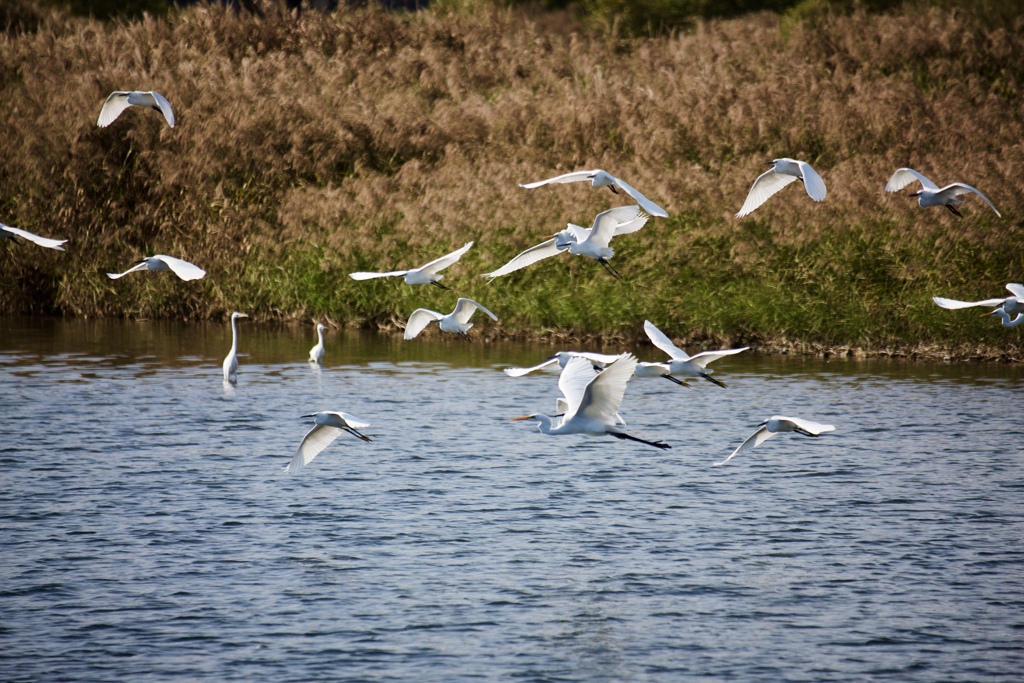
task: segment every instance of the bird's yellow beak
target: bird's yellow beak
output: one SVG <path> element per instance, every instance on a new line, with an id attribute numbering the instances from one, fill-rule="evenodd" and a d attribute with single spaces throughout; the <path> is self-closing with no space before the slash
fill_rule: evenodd
<path id="1" fill-rule="evenodd" d="M 512 421 L 522 421 L 531 419 L 535 416 L 531 415 L 525 415 L 527 416 L 523 416 L 511 418 Z"/>

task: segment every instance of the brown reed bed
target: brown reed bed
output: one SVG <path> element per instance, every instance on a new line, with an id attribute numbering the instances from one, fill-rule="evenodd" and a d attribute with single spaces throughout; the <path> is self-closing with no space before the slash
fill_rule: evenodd
<path id="1" fill-rule="evenodd" d="M 885 14 L 827 15 L 812 22 L 790 21 L 771 13 L 697 22 L 691 31 L 651 38 L 610 36 L 575 24 L 571 18 L 477 5 L 405 15 L 368 8 L 281 15 L 268 4 L 263 16 L 203 5 L 156 18 L 105 23 L 50 14 L 31 32 L 10 31 L 0 38 L 0 222 L 70 240 L 66 254 L 25 247 L 0 248 L 0 313 L 207 318 L 242 310 L 264 319 L 329 318 L 353 325 L 387 327 L 421 306 L 450 311 L 455 296 L 391 281 L 353 282 L 347 272 L 419 265 L 472 239 L 478 242 L 444 281 L 487 305 L 503 319 L 492 335 L 637 337 L 645 317 L 688 341 L 885 351 L 980 349 L 991 356 L 1021 356 L 1020 333 L 966 312 L 939 311 L 929 295 L 968 299 L 997 296 L 1006 282 L 1024 280 L 1022 181 L 1024 174 L 1024 19 L 996 29 L 971 12 L 915 6 Z M 606 168 L 639 188 L 673 215 L 613 244 L 625 282 L 613 282 L 596 264 L 564 255 L 489 284 L 477 277 L 572 221 L 583 224 L 624 199 L 581 185 L 522 190 L 516 184 L 582 168 Z M 765 160 L 783 155 L 806 159 L 820 171 L 830 189 L 826 202 L 814 205 L 798 186 L 786 189 L 745 221 L 732 218 Z M 964 220 L 881 190 L 889 174 L 899 166 L 913 166 L 941 183 L 962 180 L 978 187 L 1001 208 L 1001 220 L 978 200 L 964 204 Z M 170 130 L 154 112 L 130 110 L 106 130 L 94 124 L 107 93 L 124 88 L 157 89 L 173 103 L 179 124 Z M 209 272 L 205 280 L 185 284 L 166 274 L 137 274 L 113 283 L 103 275 L 153 252 L 195 261 Z"/>

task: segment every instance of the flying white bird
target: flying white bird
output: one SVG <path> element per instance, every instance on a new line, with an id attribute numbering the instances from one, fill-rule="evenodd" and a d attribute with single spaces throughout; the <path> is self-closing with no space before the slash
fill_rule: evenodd
<path id="1" fill-rule="evenodd" d="M 613 193 L 617 194 L 620 190 L 636 201 L 644 211 L 651 216 L 667 218 L 668 214 L 664 209 L 647 198 L 637 190 L 625 182 L 602 170 L 591 170 L 567 173 L 550 179 L 525 184 L 519 183 L 520 188 L 532 189 L 549 184 L 560 184 L 584 181 L 591 181 L 593 187 L 609 187 Z"/>
<path id="2" fill-rule="evenodd" d="M 567 363 L 574 357 L 582 357 L 588 359 L 595 366 L 602 369 L 608 364 L 620 358 L 620 355 L 603 354 L 588 352 L 563 351 L 555 354 L 539 364 L 531 367 L 525 368 L 514 367 L 504 369 L 505 374 L 514 377 L 520 377 L 553 364 L 557 363 L 559 367 L 564 369 Z"/>
<path id="3" fill-rule="evenodd" d="M 369 427 L 369 424 L 345 412 L 323 411 L 301 416 L 315 418 L 315 425 L 304 437 L 289 464 L 284 469 L 287 473 L 292 474 L 296 473 L 307 465 L 343 432 L 348 432 L 362 440 L 369 442 L 370 438 L 358 432 L 357 429 Z"/>
<path id="4" fill-rule="evenodd" d="M 385 277 L 403 277 L 406 283 L 410 285 L 431 284 L 443 289 L 450 289 L 439 282 L 444 276 L 437 273 L 457 262 L 475 243 L 471 241 L 459 249 L 416 269 L 402 271 L 380 272 L 358 272 L 349 274 L 351 278 L 357 280 L 364 280 Z"/>
<path id="5" fill-rule="evenodd" d="M 247 314 L 237 312 L 233 312 L 231 318 L 232 340 L 232 345 L 230 350 L 223 362 L 223 373 L 224 381 L 233 384 L 237 382 L 237 370 L 238 366 L 237 355 L 238 340 L 237 335 L 237 319 L 242 318 L 248 318 Z"/>
<path id="6" fill-rule="evenodd" d="M 8 238 L 17 244 L 17 238 L 23 238 L 40 246 L 61 251 L 65 250 L 63 246 L 68 240 L 58 240 L 42 237 L 21 229 L 16 228 L 0 223 L 0 239 Z"/>
<path id="7" fill-rule="evenodd" d="M 659 363 L 651 362 L 639 362 L 633 374 L 637 377 L 647 378 L 652 377 L 662 377 L 678 385 L 689 387 L 691 386 L 688 382 L 672 376 L 672 369 L 671 362 L 663 362 Z M 718 380 L 711 380 L 716 382 Z"/>
<path id="8" fill-rule="evenodd" d="M 670 339 L 649 321 L 645 320 L 643 328 L 653 344 L 672 358 L 668 363 L 669 375 L 680 375 L 688 377 L 700 377 L 725 388 L 726 384 L 710 376 L 713 371 L 705 367 L 710 363 L 723 357 L 739 353 L 750 347 L 743 347 L 725 350 L 707 351 L 690 356 L 684 351 L 675 346 Z M 651 369 L 649 374 L 638 374 L 638 376 L 667 376 L 660 374 L 657 370 Z"/>
<path id="9" fill-rule="evenodd" d="M 808 436 L 816 437 L 825 432 L 835 431 L 835 426 L 823 424 L 801 419 L 781 416 L 774 416 L 759 425 L 759 429 L 749 437 L 724 460 L 713 465 L 718 466 L 723 465 L 739 453 L 756 447 L 775 434 L 781 432 L 796 432 Z"/>
<path id="10" fill-rule="evenodd" d="M 120 274 L 106 273 L 110 279 L 118 279 L 130 273 L 143 270 L 156 271 L 164 271 L 169 270 L 173 272 L 181 279 L 187 281 L 201 279 L 206 275 L 206 271 L 186 261 L 177 258 L 164 255 L 156 255 L 144 258 L 134 264 L 132 268 Z"/>
<path id="11" fill-rule="evenodd" d="M 989 313 L 983 315 L 982 317 L 993 316 L 997 316 L 1001 319 L 1003 327 L 1015 327 L 1024 323 L 1024 313 L 1019 313 L 1011 320 L 1010 314 L 1005 309 L 1005 307 L 1000 307 Z"/>
<path id="12" fill-rule="evenodd" d="M 404 340 L 414 339 L 430 322 L 439 321 L 441 330 L 446 332 L 457 333 L 467 336 L 468 331 L 474 326 L 469 321 L 478 308 L 493 320 L 498 321 L 497 316 L 485 307 L 477 302 L 467 298 L 459 298 L 455 308 L 452 313 L 446 315 L 424 308 L 416 309 L 410 316 L 405 327 Z"/>
<path id="13" fill-rule="evenodd" d="M 1005 288 L 1010 291 L 1013 296 L 1005 298 L 993 298 L 985 300 L 969 302 L 955 300 L 939 297 L 933 297 L 933 301 L 942 308 L 954 310 L 971 307 L 980 306 L 990 307 L 996 306 L 1005 311 L 1008 316 L 1024 313 L 1024 285 L 1017 283 L 1008 283 Z M 981 317 L 997 314 L 993 312 L 985 314 Z"/>
<path id="14" fill-rule="evenodd" d="M 126 109 L 130 106 L 135 105 L 154 109 L 161 113 L 171 128 L 175 125 L 174 115 L 170 103 L 160 94 L 154 91 L 114 91 L 109 95 L 102 108 L 97 123 L 98 127 L 108 127 Z"/>
<path id="15" fill-rule="evenodd" d="M 558 435 L 566 434 L 609 435 L 622 440 L 630 440 L 666 450 L 672 446 L 659 441 L 649 441 L 627 434 L 616 422 L 616 416 L 624 396 L 626 385 L 633 373 L 637 363 L 636 357 L 630 354 L 624 354 L 621 358 L 610 364 L 600 373 L 596 373 L 590 360 L 580 357 L 572 358 L 566 365 L 559 379 L 559 387 L 566 399 L 568 408 L 560 421 L 556 423 L 550 415 L 534 414 L 512 419 L 517 420 L 535 420 L 539 421 L 539 430 L 545 434 Z"/>
<path id="16" fill-rule="evenodd" d="M 569 223 L 567 229 L 558 232 L 550 239 L 521 253 L 499 269 L 482 275 L 491 279 L 505 275 L 549 257 L 565 251 L 575 255 L 587 256 L 601 263 L 609 273 L 618 278 L 620 276 L 607 260 L 614 255 L 614 250 L 609 246 L 610 238 L 635 232 L 644 226 L 649 217 L 636 205 L 621 207 L 617 207 L 599 214 L 595 217 L 592 228 L 585 228 Z"/>
<path id="17" fill-rule="evenodd" d="M 323 331 L 328 330 L 327 326 L 321 324 L 317 324 L 316 329 L 318 337 L 318 343 L 309 351 L 309 362 L 316 364 L 321 364 L 325 353 Z"/>
<path id="18" fill-rule="evenodd" d="M 918 198 L 920 207 L 944 206 L 955 215 L 962 218 L 962 214 L 954 207 L 963 203 L 957 196 L 965 194 L 974 193 L 983 199 L 1000 218 L 1002 216 L 990 200 L 975 188 L 964 183 L 956 182 L 940 188 L 932 181 L 921 173 L 909 168 L 900 168 L 891 177 L 884 188 L 886 192 L 896 192 L 915 181 L 919 181 L 922 189 L 909 195 Z"/>
<path id="19" fill-rule="evenodd" d="M 788 184 L 799 179 L 803 180 L 807 193 L 814 201 L 819 202 L 826 198 L 826 187 L 821 177 L 810 165 L 805 162 L 787 158 L 779 158 L 765 164 L 774 167 L 760 175 L 753 184 L 743 204 L 736 217 L 741 218 L 751 213 Z"/>

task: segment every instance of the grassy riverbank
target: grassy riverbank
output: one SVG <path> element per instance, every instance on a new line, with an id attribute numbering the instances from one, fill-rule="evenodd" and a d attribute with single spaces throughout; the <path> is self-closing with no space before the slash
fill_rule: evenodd
<path id="1" fill-rule="evenodd" d="M 260 17 L 200 6 L 155 19 L 108 23 L 52 17 L 32 32 L 4 34 L 0 67 L 0 221 L 44 235 L 70 238 L 66 254 L 24 246 L 0 248 L 0 312 L 104 316 L 219 317 L 238 309 L 260 318 L 314 318 L 367 327 L 395 325 L 420 306 L 450 311 L 454 294 L 392 281 L 353 282 L 347 272 L 416 266 L 474 239 L 476 244 L 444 281 L 493 309 L 503 321 L 491 334 L 637 336 L 646 317 L 677 337 L 734 342 L 1021 356 L 1021 333 L 967 311 L 942 311 L 929 301 L 933 293 L 963 300 L 1001 296 L 1005 282 L 1024 280 L 1024 99 L 1024 20 L 996 29 L 977 13 L 923 8 L 799 21 L 769 13 L 697 23 L 692 31 L 654 38 L 616 37 L 577 25 L 565 14 L 533 14 L 471 5 L 454 12 L 386 13 L 375 9 Z M 613 244 L 623 281 L 612 280 L 596 263 L 563 255 L 489 284 L 479 276 L 571 222 L 584 224 L 623 198 L 581 185 L 522 190 L 516 183 L 595 166 L 624 177 L 672 214 Z M 805 158 L 823 174 L 830 196 L 816 205 L 795 185 L 743 221 L 732 218 L 765 160 L 780 156 Z M 942 209 L 920 209 L 910 197 L 881 192 L 888 175 L 899 166 L 915 167 L 941 184 L 959 179 L 980 188 L 1004 214 L 1000 220 L 977 198 L 967 200 L 962 221 Z M 132 109 L 106 130 L 94 125 L 105 95 L 122 88 L 155 89 L 172 101 L 179 124 L 170 130 L 155 113 Z M 207 269 L 207 279 L 187 284 L 167 274 L 138 274 L 113 282 L 103 276 L 153 252 L 181 256 Z"/>

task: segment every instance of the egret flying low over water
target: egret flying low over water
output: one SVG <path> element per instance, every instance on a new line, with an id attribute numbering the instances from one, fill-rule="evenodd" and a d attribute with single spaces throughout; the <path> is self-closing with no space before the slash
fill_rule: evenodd
<path id="1" fill-rule="evenodd" d="M 328 329 L 324 324 L 317 324 L 316 329 L 318 337 L 318 343 L 309 351 L 309 362 L 317 365 L 321 364 L 324 356 L 325 350 L 323 332 Z"/>
<path id="2" fill-rule="evenodd" d="M 787 185 L 799 179 L 803 181 L 807 193 L 814 201 L 819 202 L 826 198 L 826 188 L 824 182 L 820 176 L 810 165 L 805 162 L 787 158 L 779 158 L 765 164 L 773 167 L 756 178 L 743 204 L 736 217 L 741 218 L 751 213 Z"/>
<path id="3" fill-rule="evenodd" d="M 598 261 L 615 277 L 620 276 L 608 261 L 614 254 L 614 250 L 609 246 L 610 238 L 635 232 L 645 225 L 649 217 L 636 205 L 621 207 L 617 207 L 599 214 L 595 217 L 592 228 L 585 228 L 569 223 L 567 229 L 561 231 L 548 240 L 519 254 L 502 267 L 482 276 L 492 279 L 511 273 L 532 264 L 565 251 L 575 255 L 586 256 Z"/>
<path id="4" fill-rule="evenodd" d="M 314 417 L 315 425 L 304 437 L 290 462 L 284 469 L 288 474 L 294 474 L 307 465 L 340 435 L 345 431 L 364 441 L 371 442 L 370 438 L 358 432 L 357 429 L 369 427 L 369 423 L 363 421 L 345 412 L 323 411 L 303 416 L 302 417 Z"/>
<path id="5" fill-rule="evenodd" d="M 106 127 L 119 117 L 124 110 L 133 105 L 145 107 L 159 111 L 164 117 L 168 125 L 173 128 L 175 124 L 175 119 L 170 103 L 160 94 L 154 91 L 114 91 L 107 98 L 101 110 L 97 123 L 98 127 Z"/>
<path id="6" fill-rule="evenodd" d="M 461 334 L 466 337 L 468 332 L 473 326 L 469 321 L 477 309 L 489 316 L 493 321 L 498 321 L 497 316 L 481 304 L 468 298 L 459 298 L 455 308 L 452 313 L 446 315 L 424 308 L 416 309 L 410 316 L 407 322 L 404 335 L 404 340 L 410 340 L 416 337 L 430 322 L 439 321 L 441 331 Z"/>
<path id="7" fill-rule="evenodd" d="M 68 240 L 59 240 L 42 237 L 21 229 L 16 228 L 0 223 L 0 239 L 9 239 L 16 244 L 19 238 L 27 240 L 39 246 L 61 251 L 65 251 L 63 246 Z"/>
<path id="8" fill-rule="evenodd" d="M 572 358 L 565 366 L 559 379 L 559 387 L 566 399 L 568 408 L 561 420 L 557 422 L 550 416 L 543 414 L 534 414 L 516 418 L 514 420 L 538 420 L 540 432 L 551 435 L 582 434 L 597 436 L 606 434 L 622 440 L 631 440 L 661 449 L 672 448 L 668 444 L 658 441 L 649 441 L 627 434 L 616 422 L 616 416 L 624 396 L 626 385 L 633 373 L 637 363 L 636 357 L 630 354 L 624 354 L 621 358 L 608 365 L 602 372 L 596 373 L 590 360 L 580 357 Z"/>
<path id="9" fill-rule="evenodd" d="M 774 416 L 761 423 L 758 430 L 749 437 L 724 460 L 713 465 L 720 466 L 726 463 L 739 453 L 756 447 L 779 432 L 795 432 L 808 436 L 816 437 L 825 432 L 835 431 L 835 426 L 822 424 L 803 419 L 780 416 Z"/>
<path id="10" fill-rule="evenodd" d="M 593 187 L 609 187 L 613 193 L 618 194 L 620 190 L 637 202 L 644 211 L 651 216 L 667 218 L 668 214 L 665 210 L 624 181 L 602 170 L 590 170 L 573 172 L 544 180 L 525 184 L 519 183 L 520 188 L 532 189 L 549 184 L 560 184 L 585 181 L 590 181 Z"/>
<path id="11" fill-rule="evenodd" d="M 138 260 L 129 270 L 121 273 L 106 273 L 110 279 L 118 279 L 130 273 L 143 270 L 156 271 L 171 271 L 181 279 L 187 281 L 201 279 L 206 275 L 206 271 L 191 263 L 177 258 L 164 255 L 156 255 Z"/>
<path id="12" fill-rule="evenodd" d="M 958 217 L 964 217 L 955 206 L 962 204 L 963 200 L 958 199 L 959 195 L 974 193 L 983 199 L 1000 218 L 1000 213 L 991 201 L 977 189 L 964 183 L 956 182 L 940 188 L 932 181 L 921 173 L 909 168 L 899 168 L 891 177 L 884 188 L 886 192 L 895 192 L 916 181 L 920 182 L 922 188 L 909 196 L 918 198 L 920 207 L 943 206 Z"/>
<path id="13" fill-rule="evenodd" d="M 702 352 L 692 356 L 675 346 L 668 337 L 649 321 L 645 320 L 644 325 L 644 330 L 653 344 L 672 358 L 668 363 L 669 375 L 680 375 L 690 377 L 699 377 L 725 388 L 726 384 L 710 376 L 713 371 L 705 367 L 710 363 L 723 357 L 739 353 L 748 349 L 749 347 Z M 638 374 L 638 376 L 666 376 L 659 373 L 654 369 L 650 369 L 650 374 Z"/>
<path id="14" fill-rule="evenodd" d="M 662 377 L 676 384 L 683 386 L 690 387 L 689 383 L 672 376 L 672 369 L 671 362 L 663 362 L 659 363 L 653 362 L 640 362 L 635 369 L 634 376 L 645 378 L 652 377 Z M 720 384 L 717 380 L 711 380 Z"/>
<path id="15" fill-rule="evenodd" d="M 528 368 L 514 367 L 504 369 L 505 374 L 514 377 L 520 377 L 532 372 L 542 369 L 556 363 L 563 369 L 570 360 L 575 357 L 580 357 L 588 359 L 593 365 L 603 369 L 608 364 L 617 360 L 622 356 L 618 355 L 602 354 L 589 352 L 563 351 L 555 354 L 539 364 Z"/>
<path id="16" fill-rule="evenodd" d="M 237 382 L 237 370 L 238 366 L 237 355 L 238 342 L 237 321 L 240 318 L 248 318 L 247 314 L 237 312 L 233 312 L 231 317 L 232 345 L 229 352 L 223 362 L 223 373 L 224 381 L 233 384 Z"/>
<path id="17" fill-rule="evenodd" d="M 450 289 L 439 282 L 444 276 L 437 273 L 457 262 L 475 243 L 471 241 L 459 249 L 447 255 L 437 259 L 421 267 L 410 270 L 383 272 L 357 272 L 349 274 L 351 278 L 359 281 L 376 278 L 387 277 L 403 277 L 406 283 L 410 285 L 432 284 L 442 289 Z"/>
<path id="18" fill-rule="evenodd" d="M 933 301 L 942 308 L 953 310 L 980 306 L 989 307 L 996 306 L 1005 311 L 1009 317 L 1024 313 L 1024 285 L 1017 283 L 1007 283 L 1006 288 L 1013 296 L 1004 298 L 994 298 L 978 301 L 967 302 L 939 297 L 933 297 Z M 995 311 L 986 314 L 981 317 L 995 315 Z"/>

